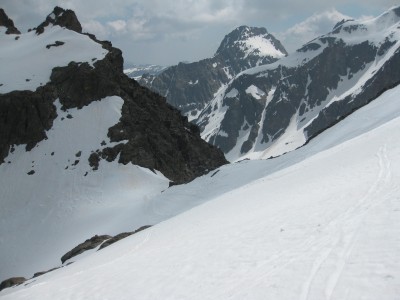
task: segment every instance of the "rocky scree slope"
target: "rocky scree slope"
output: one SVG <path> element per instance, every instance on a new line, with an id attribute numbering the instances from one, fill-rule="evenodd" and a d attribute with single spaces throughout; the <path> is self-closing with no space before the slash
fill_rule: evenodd
<path id="1" fill-rule="evenodd" d="M 214 56 L 197 62 L 189 63 L 179 63 L 178 65 L 169 67 L 159 75 L 143 75 L 139 83 L 166 97 L 168 102 L 178 109 L 191 120 L 195 119 L 198 114 L 209 102 L 220 88 L 231 80 L 233 76 L 244 70 L 256 66 L 273 62 L 282 57 L 286 56 L 287 52 L 280 42 L 264 28 L 242 26 L 237 28 L 225 36 Z"/>
<path id="2" fill-rule="evenodd" d="M 73 108 L 81 108 L 109 96 L 120 96 L 123 100 L 122 115 L 118 123 L 107 130 L 110 141 L 118 144 L 108 147 L 99 144 L 88 160 L 94 171 L 98 168 L 100 160 L 112 161 L 118 158 L 118 162 L 124 164 L 130 163 L 147 168 L 158 170 L 175 183 L 187 182 L 227 162 L 219 150 L 204 142 L 200 137 L 198 128 L 180 115 L 179 111 L 166 103 L 165 98 L 143 87 L 123 74 L 123 60 L 121 51 L 113 47 L 110 42 L 96 40 L 94 35 L 84 34 L 93 41 L 100 44 L 107 54 L 100 60 L 93 58 L 91 63 L 72 61 L 65 66 L 53 68 L 48 82 L 30 90 L 7 90 L 7 85 L 0 83 L 0 162 L 4 163 L 6 158 L 15 145 L 26 144 L 26 151 L 30 150 L 47 137 L 46 131 L 50 129 L 57 115 L 55 102 L 58 98 L 64 111 Z M 28 34 L 37 35 L 37 40 L 57 26 L 82 34 L 82 28 L 74 12 L 57 7 L 48 15 L 45 21 Z M 64 41 L 55 40 L 54 44 L 49 44 L 40 51 L 50 51 L 52 47 L 64 47 Z M 7 32 L 11 33 L 12 21 L 8 21 Z M 14 44 L 19 43 L 19 36 L 16 34 Z M 7 16 L 0 19 L 9 20 Z M 28 84 L 31 79 L 26 79 Z"/>
<path id="3" fill-rule="evenodd" d="M 398 67 L 400 60 L 400 7 L 395 7 L 376 18 L 364 21 L 349 20 L 338 23 L 331 32 L 312 40 L 294 53 L 274 63 L 249 69 L 237 75 L 226 87 L 222 89 L 200 114 L 196 122 L 201 128 L 203 138 L 223 150 L 230 161 L 246 158 L 265 158 L 280 155 L 301 146 L 322 131 L 338 122 L 355 110 L 367 104 L 386 90 L 400 83 L 400 71 Z"/>

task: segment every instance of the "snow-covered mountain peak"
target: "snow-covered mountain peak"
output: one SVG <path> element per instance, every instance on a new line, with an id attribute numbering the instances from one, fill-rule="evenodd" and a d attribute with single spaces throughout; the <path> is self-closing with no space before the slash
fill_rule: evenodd
<path id="1" fill-rule="evenodd" d="M 258 27 L 240 26 L 233 30 L 232 32 L 225 36 L 218 49 L 215 55 L 226 55 L 227 52 L 236 52 L 240 54 L 239 57 L 247 58 L 249 56 L 280 58 L 286 56 L 287 52 L 280 42 L 273 36 L 263 27 Z"/>
<path id="2" fill-rule="evenodd" d="M 349 36 L 354 37 L 359 36 L 366 40 L 367 39 L 373 41 L 382 37 L 382 33 L 390 33 L 397 29 L 400 18 L 400 5 L 385 12 L 377 17 L 365 20 L 351 20 L 345 21 L 340 24 L 337 24 L 331 34 L 344 39 L 349 38 Z M 373 37 L 374 34 L 377 34 L 377 37 Z"/>
<path id="3" fill-rule="evenodd" d="M 147 74 L 140 79 L 139 83 L 166 97 L 169 103 L 178 108 L 192 121 L 198 118 L 200 113 L 223 87 L 225 85 L 229 83 L 234 76 L 250 68 L 263 65 L 270 64 L 287 55 L 286 50 L 278 40 L 264 28 L 240 26 L 225 36 L 215 54 L 212 58 L 207 58 L 200 61 L 186 64 L 182 63 L 170 67 L 166 69 L 158 75 L 149 75 Z"/>
<path id="4" fill-rule="evenodd" d="M 348 46 L 368 44 L 372 47 L 382 49 L 378 52 L 383 53 L 400 39 L 399 23 L 400 21 L 400 6 L 391 9 L 376 17 L 363 20 L 344 19 L 336 24 L 331 32 L 320 36 L 312 40 L 296 51 L 299 52 L 308 52 L 308 57 L 313 57 L 321 52 L 326 46 L 339 43 L 343 43 Z"/>

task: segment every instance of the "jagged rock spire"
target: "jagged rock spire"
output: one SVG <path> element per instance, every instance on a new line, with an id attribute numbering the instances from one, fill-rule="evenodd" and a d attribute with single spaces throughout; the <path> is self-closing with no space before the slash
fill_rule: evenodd
<path id="1" fill-rule="evenodd" d="M 0 8 L 0 26 L 3 26 L 7 28 L 6 34 L 18 34 L 22 33 L 14 26 L 14 24 L 13 20 L 10 19 L 2 8 Z"/>

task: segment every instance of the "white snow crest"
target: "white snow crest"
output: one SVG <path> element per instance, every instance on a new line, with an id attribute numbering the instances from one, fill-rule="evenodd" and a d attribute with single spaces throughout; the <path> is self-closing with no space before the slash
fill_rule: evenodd
<path id="1" fill-rule="evenodd" d="M 93 66 L 93 63 L 104 58 L 108 51 L 85 35 L 57 26 L 47 27 L 42 34 L 38 35 L 33 31 L 19 35 L 17 40 L 14 35 L 0 35 L 0 58 L 1 62 L 0 75 L 0 93 L 6 93 L 16 90 L 29 90 L 34 91 L 38 87 L 44 85 L 50 80 L 50 76 L 53 68 L 58 66 L 61 67 L 68 65 L 71 61 L 80 62 L 86 62 Z M 65 43 L 55 47 L 56 41 Z"/>

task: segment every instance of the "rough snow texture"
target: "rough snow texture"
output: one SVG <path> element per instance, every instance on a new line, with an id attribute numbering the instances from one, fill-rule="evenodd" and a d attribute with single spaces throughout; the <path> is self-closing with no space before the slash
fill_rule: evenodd
<path id="1" fill-rule="evenodd" d="M 314 39 L 295 52 L 273 63 L 248 69 L 235 76 L 229 83 L 224 96 L 217 93 L 214 98 L 203 110 L 196 121 L 201 126 L 203 139 L 221 148 L 229 159 L 233 161 L 245 158 L 266 158 L 279 155 L 295 149 L 356 110 L 374 99 L 387 89 L 400 83 L 400 72 L 398 66 L 400 59 L 400 7 L 395 7 L 378 17 L 362 21 L 347 21 L 337 24 L 332 32 Z M 233 89 L 238 92 L 234 100 L 231 93 Z M 228 133 L 222 137 L 219 132 Z M 216 127 L 210 128 L 210 124 Z"/>
<path id="2" fill-rule="evenodd" d="M 398 216 L 400 208 L 398 183 L 400 179 L 400 140 L 396 137 L 400 126 L 400 88 L 396 87 L 321 134 L 304 147 L 275 159 L 260 161 L 246 161 L 222 167 L 219 171 L 200 178 L 189 184 L 171 188 L 158 197 L 152 198 L 147 206 L 160 218 L 168 218 L 181 211 L 185 212 L 78 261 L 69 266 L 29 281 L 24 285 L 4 290 L 0 293 L 1 299 L 41 299 L 131 299 L 137 297 L 141 299 L 310 299 L 376 299 L 389 300 L 396 299 L 400 293 L 400 224 Z"/>

